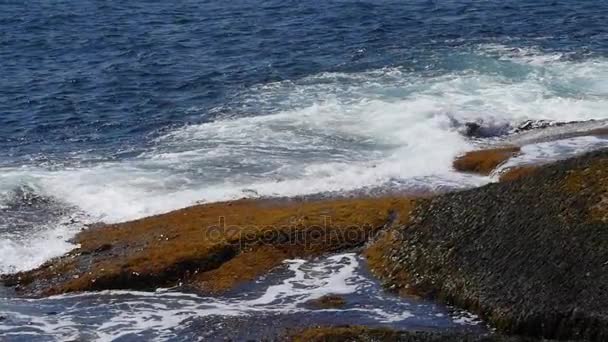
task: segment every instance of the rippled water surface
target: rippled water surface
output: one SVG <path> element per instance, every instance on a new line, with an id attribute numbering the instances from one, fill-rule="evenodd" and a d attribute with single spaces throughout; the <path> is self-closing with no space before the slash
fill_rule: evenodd
<path id="1" fill-rule="evenodd" d="M 119 222 L 168 211 L 200 201 L 215 201 L 251 196 L 292 196 L 328 192 L 337 193 L 375 189 L 431 190 L 482 185 L 493 178 L 462 175 L 451 170 L 453 157 L 488 141 L 473 141 L 462 135 L 465 122 L 477 121 L 499 132 L 527 120 L 575 121 L 606 118 L 608 100 L 608 1 L 389 1 L 137 1 L 4 1 L 0 3 L 0 274 L 31 268 L 72 248 L 67 240 L 88 222 Z M 88 312 L 98 305 L 112 307 L 125 296 L 134 296 L 138 313 L 149 305 L 170 305 L 163 296 L 146 301 L 137 294 L 85 295 L 86 300 L 64 298 L 32 303 L 0 298 L 0 316 L 7 306 L 22 314 L 0 321 L 0 333 L 28 320 L 67 331 L 81 325 L 92 327 L 115 322 L 117 316 Z M 603 137 L 590 137 L 532 144 L 511 164 L 551 160 L 608 145 Z M 139 325 L 128 319 L 106 331 L 126 331 Z M 90 313 L 90 321 L 70 323 L 74 318 L 84 312 Z M 44 315 L 47 304 L 54 313 L 68 307 L 66 315 Z"/>

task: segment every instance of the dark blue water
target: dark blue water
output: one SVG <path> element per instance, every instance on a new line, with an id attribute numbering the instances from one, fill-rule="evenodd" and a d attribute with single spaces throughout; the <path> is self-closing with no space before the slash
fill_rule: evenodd
<path id="1" fill-rule="evenodd" d="M 438 51 L 485 42 L 498 42 L 521 46 L 539 46 L 546 50 L 574 52 L 578 55 L 606 55 L 608 51 L 608 1 L 384 1 L 146 1 L 20 1 L 2 0 L 0 7 L 0 165 L 35 160 L 69 158 L 69 153 L 91 150 L 99 152 L 98 158 L 120 158 L 131 155 L 150 142 L 149 138 L 175 126 L 212 120 L 220 115 L 236 116 L 256 114 L 269 108 L 249 108 L 238 100 L 239 93 L 252 85 L 303 77 L 325 71 L 357 72 L 387 66 L 397 66 L 440 73 L 446 69 L 463 68 L 467 65 L 443 65 L 432 58 Z"/>

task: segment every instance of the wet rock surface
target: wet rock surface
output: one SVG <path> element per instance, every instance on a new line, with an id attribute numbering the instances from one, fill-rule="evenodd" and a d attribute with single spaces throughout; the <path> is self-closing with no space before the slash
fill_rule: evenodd
<path id="1" fill-rule="evenodd" d="M 510 133 L 519 133 L 532 130 L 543 129 L 551 127 L 556 127 L 575 124 L 581 122 L 579 121 L 564 122 L 545 120 L 527 120 L 516 126 L 511 129 Z"/>
<path id="2" fill-rule="evenodd" d="M 517 125 L 503 124 L 499 123 L 479 121 L 472 121 L 461 124 L 455 122 L 455 126 L 459 128 L 459 132 L 466 137 L 477 139 L 499 137 L 510 135 L 519 135 L 525 133 L 539 133 L 548 130 L 550 139 L 559 138 L 561 134 L 564 137 L 572 137 L 572 136 L 605 134 L 606 130 L 606 120 L 567 121 L 535 120 L 525 120 Z M 554 135 L 550 134 L 552 130 L 560 133 Z"/>
<path id="3" fill-rule="evenodd" d="M 412 200 L 405 198 L 385 197 L 381 198 L 304 201 L 244 200 L 195 206 L 166 214 L 114 225 L 93 227 L 80 233 L 74 240 L 81 246 L 62 257 L 51 260 L 37 269 L 2 277 L 5 285 L 12 286 L 21 296 L 43 296 L 71 292 L 116 289 L 152 290 L 159 287 L 180 287 L 202 293 L 216 294 L 224 292 L 243 282 L 251 281 L 290 258 L 311 257 L 359 246 L 397 217 L 406 219 Z"/>
<path id="4" fill-rule="evenodd" d="M 522 178 L 467 191 L 453 193 L 419 201 L 409 224 L 394 227 L 365 252 L 375 273 L 382 278 L 386 286 L 404 293 L 434 298 L 469 309 L 480 314 L 501 331 L 512 334 L 561 339 L 608 340 L 608 151 L 602 151 L 541 167 Z"/>
<path id="5" fill-rule="evenodd" d="M 563 123 L 549 122 L 544 122 L 540 124 L 533 122 L 511 132 L 509 136 L 505 138 L 505 143 L 512 144 L 518 146 L 568 139 L 587 136 L 603 137 L 608 135 L 608 120 L 587 120 L 589 121 Z"/>

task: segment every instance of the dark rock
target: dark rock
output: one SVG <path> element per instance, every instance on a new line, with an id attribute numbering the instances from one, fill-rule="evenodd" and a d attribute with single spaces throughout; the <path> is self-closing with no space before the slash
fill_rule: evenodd
<path id="1" fill-rule="evenodd" d="M 479 122 L 466 122 L 461 130 L 461 134 L 467 137 L 474 138 L 487 138 L 501 136 L 509 133 L 511 129 L 510 125 L 504 124 L 498 124 L 492 123 L 488 124 L 481 121 Z"/>
<path id="2" fill-rule="evenodd" d="M 396 227 L 383 236 L 367 253 L 372 269 L 387 285 L 404 293 L 411 293 L 431 297 L 475 311 L 501 331 L 513 334 L 562 339 L 608 340 L 608 151 L 601 151 L 539 168 L 532 174 L 510 182 L 495 184 L 472 190 L 448 194 L 419 202 L 413 213 L 409 224 Z"/>

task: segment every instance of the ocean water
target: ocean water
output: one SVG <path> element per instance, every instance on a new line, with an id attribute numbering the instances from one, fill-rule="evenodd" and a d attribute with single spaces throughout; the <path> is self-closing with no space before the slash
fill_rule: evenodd
<path id="1" fill-rule="evenodd" d="M 196 203 L 259 196 L 291 196 L 381 189 L 430 190 L 478 186 L 494 178 L 456 174 L 450 166 L 457 154 L 503 138 L 470 139 L 462 135 L 465 123 L 475 121 L 501 132 L 526 120 L 578 121 L 607 119 L 608 100 L 608 2 L 602 1 L 399 1 L 379 0 L 357 1 L 152 1 L 104 2 L 84 0 L 30 1 L 0 0 L 0 259 L 0 274 L 32 268 L 74 247 L 67 240 L 87 223 L 124 221 L 164 212 Z M 541 162 L 608 146 L 606 138 L 590 137 L 532 144 L 513 163 Z M 21 315 L 48 304 L 33 301 L 10 306 Z M 8 327 L 0 320 L 0 334 Z"/>

